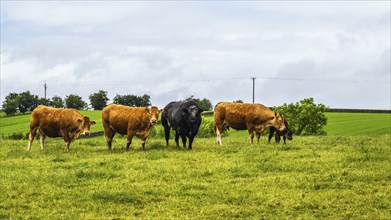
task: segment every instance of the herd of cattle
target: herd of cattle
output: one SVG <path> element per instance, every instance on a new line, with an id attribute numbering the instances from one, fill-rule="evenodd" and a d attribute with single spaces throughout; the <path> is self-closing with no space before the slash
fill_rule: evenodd
<path id="1" fill-rule="evenodd" d="M 142 149 L 144 150 L 147 137 L 150 135 L 152 127 L 158 122 L 159 115 L 162 111 L 161 118 L 161 122 L 164 128 L 166 144 L 168 146 L 171 128 L 175 131 L 175 138 L 176 146 L 179 147 L 179 137 L 181 137 L 184 149 L 188 138 L 189 142 L 188 149 L 192 150 L 192 145 L 194 138 L 197 134 L 202 121 L 201 116 L 202 111 L 196 103 L 191 101 L 185 102 L 171 102 L 163 109 L 159 109 L 155 106 L 149 107 L 134 107 L 112 104 L 105 107 L 102 111 L 102 122 L 109 151 L 112 147 L 112 141 L 116 133 L 127 135 L 127 140 L 126 149 L 128 150 L 132 142 L 134 135 L 142 140 Z M 278 144 L 282 135 L 285 143 L 286 139 L 292 140 L 292 133 L 289 128 L 287 122 L 280 113 L 275 112 L 261 104 L 234 103 L 228 102 L 219 102 L 214 109 L 214 130 L 217 138 L 216 143 L 222 145 L 221 134 L 229 128 L 237 130 L 248 130 L 250 137 L 250 143 L 253 144 L 254 134 L 255 130 L 258 144 L 261 133 L 268 127 L 270 128 L 268 143 L 276 131 L 275 139 Z M 63 137 L 66 151 L 70 151 L 70 143 L 76 139 L 80 134 L 89 135 L 90 126 L 97 123 L 74 109 L 54 108 L 41 105 L 34 109 L 31 115 L 28 150 L 30 150 L 38 129 L 40 133 L 40 141 L 41 149 L 43 149 L 45 137 Z"/>

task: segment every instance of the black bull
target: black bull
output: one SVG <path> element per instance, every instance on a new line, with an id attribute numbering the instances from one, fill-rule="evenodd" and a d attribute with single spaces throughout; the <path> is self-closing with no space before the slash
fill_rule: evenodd
<path id="1" fill-rule="evenodd" d="M 165 136 L 167 147 L 169 142 L 170 131 L 171 127 L 175 132 L 175 138 L 176 146 L 180 147 L 178 141 L 180 135 L 184 148 L 186 148 L 186 142 L 188 137 L 189 141 L 189 150 L 193 149 L 192 148 L 192 143 L 198 131 L 202 121 L 201 116 L 202 111 L 196 103 L 191 101 L 186 102 L 172 102 L 167 105 L 164 109 L 162 115 L 161 122 L 164 127 Z"/>

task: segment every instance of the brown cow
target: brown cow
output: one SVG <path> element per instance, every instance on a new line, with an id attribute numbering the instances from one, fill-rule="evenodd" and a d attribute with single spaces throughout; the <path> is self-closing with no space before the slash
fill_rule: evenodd
<path id="1" fill-rule="evenodd" d="M 112 141 L 115 133 L 123 134 L 127 134 L 127 141 L 126 148 L 128 151 L 134 135 L 138 137 L 142 140 L 142 149 L 145 150 L 145 144 L 146 140 L 150 133 L 153 125 L 157 123 L 160 110 L 156 107 L 151 107 L 150 109 L 146 107 L 132 107 L 113 104 L 110 104 L 102 110 L 102 121 L 104 129 L 105 138 L 106 138 L 109 151 L 112 147 Z"/>
<path id="2" fill-rule="evenodd" d="M 32 143 L 36 135 L 38 128 L 40 132 L 40 140 L 41 150 L 44 146 L 44 140 L 46 136 L 51 137 L 63 137 L 65 144 L 66 142 L 65 148 L 69 153 L 70 147 L 70 143 L 76 139 L 81 132 L 85 135 L 89 134 L 90 125 L 94 125 L 96 121 L 91 121 L 89 117 L 84 116 L 74 109 L 63 109 L 43 106 L 42 104 L 34 109 L 31 115 L 30 124 L 28 151 L 30 151 Z"/>
<path id="3" fill-rule="evenodd" d="M 260 134 L 268 127 L 272 126 L 280 130 L 284 130 L 285 128 L 282 115 L 271 110 L 263 105 L 259 104 L 238 103 L 224 102 L 220 102 L 215 106 L 214 113 L 214 128 L 217 138 L 217 144 L 222 144 L 221 137 L 221 133 L 230 128 L 231 127 L 236 130 L 248 130 L 250 137 L 250 143 L 253 144 L 254 132 L 255 130 L 257 137 L 257 143 L 259 143 Z"/>

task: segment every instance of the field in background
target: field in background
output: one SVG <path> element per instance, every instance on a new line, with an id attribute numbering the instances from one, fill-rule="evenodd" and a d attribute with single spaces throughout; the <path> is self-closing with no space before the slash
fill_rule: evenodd
<path id="1" fill-rule="evenodd" d="M 248 144 L 248 137 L 223 137 L 223 146 L 214 145 L 214 138 L 196 138 L 192 151 L 174 147 L 173 140 L 168 148 L 161 138 L 148 139 L 145 152 L 141 151 L 141 141 L 135 138 L 130 151 L 123 150 L 127 139 L 117 136 L 113 141 L 113 151 L 109 152 L 102 137 L 76 140 L 71 146 L 71 152 L 65 154 L 63 140 L 47 138 L 45 150 L 41 151 L 39 147 L 39 141 L 34 142 L 31 153 L 26 151 L 27 145 L 25 140 L 1 140 L 0 155 L 0 219 L 127 219 L 131 218 L 188 219 L 248 218 L 265 219 L 320 219 L 390 219 L 391 199 L 391 158 L 390 135 L 374 135 L 372 136 L 343 136 L 297 137 L 286 144 L 266 144 L 252 145 Z"/>
<path id="2" fill-rule="evenodd" d="M 328 123 L 325 129 L 328 135 L 363 135 L 386 134 L 391 134 L 391 114 L 383 113 L 325 113 L 328 119 Z"/>

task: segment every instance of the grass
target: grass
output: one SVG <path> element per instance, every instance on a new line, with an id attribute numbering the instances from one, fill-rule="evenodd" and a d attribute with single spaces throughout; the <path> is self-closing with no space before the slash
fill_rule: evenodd
<path id="1" fill-rule="evenodd" d="M 171 146 L 166 147 L 163 139 L 148 139 L 145 152 L 141 151 L 141 142 L 136 138 L 129 152 L 124 151 L 126 139 L 115 137 L 113 145 L 114 151 L 108 152 L 103 137 L 87 139 L 78 139 L 72 144 L 70 153 L 63 153 L 63 140 L 48 138 L 44 152 L 39 149 L 39 141 L 34 141 L 32 152 L 27 152 L 27 141 L 1 140 L 0 155 L 0 218 L 25 219 L 35 218 L 52 219 L 130 219 L 134 218 L 185 219 L 208 219 L 235 218 L 278 219 L 284 218 L 317 219 L 321 218 L 334 219 L 391 219 L 391 158 L 390 135 L 374 135 L 370 136 L 343 136 L 297 137 L 286 144 L 266 144 L 266 137 L 262 136 L 261 145 L 248 145 L 248 137 L 224 137 L 222 146 L 214 145 L 214 138 L 195 139 L 193 151 L 176 148 L 171 140 Z"/>
<path id="2" fill-rule="evenodd" d="M 391 134 L 391 114 L 375 113 L 327 113 L 326 115 L 328 119 L 328 124 L 325 128 L 327 134 L 332 135 L 361 135 L 384 134 Z"/>

